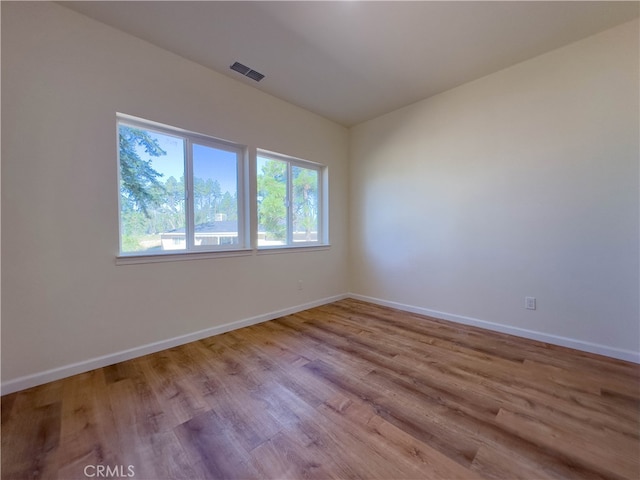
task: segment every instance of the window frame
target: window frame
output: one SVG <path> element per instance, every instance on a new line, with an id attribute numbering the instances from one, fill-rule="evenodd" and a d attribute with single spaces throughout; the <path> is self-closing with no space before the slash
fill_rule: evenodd
<path id="1" fill-rule="evenodd" d="M 327 195 L 326 190 L 328 170 L 325 165 L 263 149 L 257 149 L 255 160 L 255 178 L 257 187 L 258 169 L 258 158 L 262 158 L 285 162 L 287 175 L 286 198 L 286 222 L 287 226 L 286 243 L 281 245 L 259 245 L 259 219 L 254 234 L 256 248 L 260 251 L 276 250 L 280 251 L 289 249 L 323 247 L 329 247 L 328 237 L 327 216 L 328 205 L 326 201 Z M 293 241 L 293 216 L 292 212 L 293 184 L 293 167 L 297 167 L 316 171 L 318 180 L 317 195 L 317 241 Z M 254 205 L 257 217 L 259 213 L 258 202 L 258 193 L 257 188 L 254 197 Z"/>
<path id="2" fill-rule="evenodd" d="M 119 263 L 140 263 L 144 261 L 157 261 L 185 259 L 203 256 L 224 256 L 240 254 L 244 251 L 251 250 L 248 246 L 249 238 L 247 224 L 246 194 L 247 190 L 247 163 L 248 147 L 210 136 L 119 113 L 116 116 L 117 165 L 118 173 L 117 181 L 118 193 L 118 257 Z M 162 250 L 149 252 L 143 251 L 126 252 L 122 250 L 122 226 L 121 167 L 119 142 L 121 125 L 128 126 L 175 137 L 180 137 L 184 143 L 185 231 L 185 250 Z M 217 245 L 195 245 L 195 206 L 193 168 L 193 144 L 225 151 L 236 153 L 236 183 L 238 240 L 237 244 Z M 142 261 L 137 262 L 136 258 Z"/>

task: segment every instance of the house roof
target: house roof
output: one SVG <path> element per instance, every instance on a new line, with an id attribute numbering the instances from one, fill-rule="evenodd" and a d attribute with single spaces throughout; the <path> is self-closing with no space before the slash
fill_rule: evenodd
<path id="1" fill-rule="evenodd" d="M 238 225 L 237 221 L 232 221 L 228 220 L 226 221 L 217 221 L 204 223 L 195 225 L 195 234 L 210 233 L 223 233 L 238 232 Z M 162 233 L 166 234 L 179 233 L 184 234 L 186 228 L 182 227 L 177 229 L 172 230 Z"/>

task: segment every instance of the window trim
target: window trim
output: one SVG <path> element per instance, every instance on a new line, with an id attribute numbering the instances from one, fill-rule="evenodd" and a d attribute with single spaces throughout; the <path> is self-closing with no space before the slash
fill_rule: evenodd
<path id="1" fill-rule="evenodd" d="M 251 248 L 241 248 L 243 249 L 231 250 L 207 251 L 177 253 L 173 252 L 169 252 L 165 254 L 151 254 L 131 255 L 117 256 L 115 260 L 115 265 L 127 265 L 170 262 L 179 261 L 189 261 L 207 259 L 213 259 L 231 257 L 235 257 L 252 256 L 254 252 Z"/>
<path id="2" fill-rule="evenodd" d="M 329 247 L 327 220 L 328 206 L 326 200 L 328 196 L 326 191 L 328 174 L 328 167 L 322 164 L 263 149 L 257 149 L 255 160 L 255 173 L 256 185 L 259 173 L 257 167 L 259 157 L 285 162 L 287 166 L 286 208 L 287 216 L 287 234 L 286 243 L 281 245 L 258 245 L 258 223 L 254 233 L 256 249 L 260 251 L 276 250 L 281 251 L 303 249 Z M 293 218 L 291 205 L 293 194 L 292 170 L 295 166 L 317 172 L 318 183 L 317 202 L 318 206 L 317 241 L 293 242 Z M 257 189 L 252 202 L 258 216 Z"/>
<path id="3" fill-rule="evenodd" d="M 230 256 L 235 252 L 243 256 L 249 248 L 249 238 L 247 226 L 246 197 L 246 179 L 248 147 L 214 137 L 120 113 L 116 114 L 116 150 L 118 175 L 117 179 L 118 217 L 118 254 L 116 258 L 116 264 L 145 263 L 151 263 L 156 261 L 190 260 L 196 258 L 210 258 L 214 256 Z M 184 143 L 185 221 L 185 249 L 180 251 L 172 250 L 147 252 L 143 251 L 126 252 L 122 251 L 121 167 L 119 141 L 120 124 L 181 138 Z M 193 143 L 203 146 L 236 153 L 237 180 L 236 180 L 238 243 L 227 245 L 209 245 L 199 246 L 195 245 L 195 204 L 193 196 Z"/>

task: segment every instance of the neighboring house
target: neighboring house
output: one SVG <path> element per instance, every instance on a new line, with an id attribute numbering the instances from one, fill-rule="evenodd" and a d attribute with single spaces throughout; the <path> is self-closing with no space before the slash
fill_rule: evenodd
<path id="1" fill-rule="evenodd" d="M 195 246 L 214 245 L 230 245 L 238 243 L 238 230 L 237 221 L 230 221 L 224 220 L 205 223 L 195 226 Z M 162 250 L 184 250 L 186 246 L 185 227 L 165 232 L 160 234 Z M 285 242 L 281 240 L 269 239 L 266 232 L 260 230 L 258 233 L 258 245 L 262 246 L 277 245 L 281 245 Z M 293 242 L 300 242 L 313 241 L 317 240 L 318 232 L 311 232 L 309 237 L 306 232 L 293 232 Z"/>
<path id="2" fill-rule="evenodd" d="M 205 223 L 195 226 L 195 246 L 208 245 L 226 245 L 237 244 L 238 240 L 238 226 L 236 221 L 223 220 Z M 185 227 L 162 233 L 160 234 L 162 250 L 184 250 L 186 246 Z"/>

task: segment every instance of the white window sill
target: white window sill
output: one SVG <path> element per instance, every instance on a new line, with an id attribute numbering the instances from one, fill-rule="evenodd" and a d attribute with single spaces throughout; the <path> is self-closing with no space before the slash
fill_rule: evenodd
<path id="1" fill-rule="evenodd" d="M 294 245 L 272 246 L 265 246 L 257 248 L 257 254 L 277 254 L 286 253 L 316 251 L 322 251 L 329 250 L 331 246 L 330 244 L 319 244 L 311 245 L 307 244 L 305 245 Z"/>
<path id="2" fill-rule="evenodd" d="M 256 249 L 246 249 L 219 251 L 195 252 L 156 254 L 128 255 L 117 256 L 115 260 L 115 265 L 125 265 L 187 261 L 232 257 L 251 256 L 255 253 L 259 255 L 268 254 L 278 254 L 330 250 L 331 244 L 311 245 L 306 245 L 294 245 L 276 246 L 260 247 Z"/>
<path id="3" fill-rule="evenodd" d="M 115 261 L 116 265 L 124 265 L 183 261 L 231 257 L 245 256 L 249 256 L 253 254 L 253 249 L 241 249 L 237 250 L 216 251 L 196 252 L 191 252 L 164 254 L 128 255 L 117 256 Z"/>

